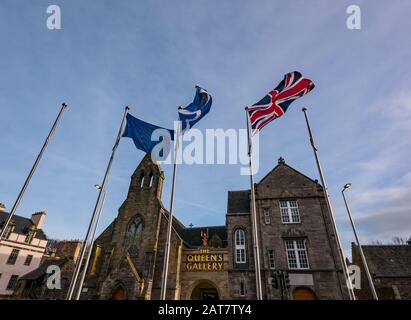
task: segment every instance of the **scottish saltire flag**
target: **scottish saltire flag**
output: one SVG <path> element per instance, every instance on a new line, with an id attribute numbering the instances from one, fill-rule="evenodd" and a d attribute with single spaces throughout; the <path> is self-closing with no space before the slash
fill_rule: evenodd
<path id="1" fill-rule="evenodd" d="M 212 104 L 212 98 L 210 94 L 204 89 L 196 85 L 196 93 L 193 102 L 184 108 L 180 107 L 178 110 L 179 116 L 181 123 L 182 133 L 186 132 L 189 129 L 209 112 Z"/>
<path id="2" fill-rule="evenodd" d="M 169 132 L 171 140 L 174 140 L 174 131 L 157 126 L 143 121 L 139 119 L 134 117 L 128 113 L 126 116 L 126 125 L 122 137 L 128 137 L 132 139 L 136 147 L 141 150 L 147 153 L 151 153 L 154 147 L 164 139 L 164 136 L 158 140 L 152 139 L 152 135 L 155 130 L 159 129 L 166 130 L 162 132 L 165 133 Z"/>
<path id="3" fill-rule="evenodd" d="M 271 91 L 262 99 L 252 106 L 246 107 L 250 121 L 252 134 L 256 133 L 267 124 L 273 120 L 283 115 L 287 110 L 292 101 L 310 92 L 315 86 L 311 80 L 304 78 L 299 72 L 295 71 L 286 74 L 283 79 L 275 89 Z"/>

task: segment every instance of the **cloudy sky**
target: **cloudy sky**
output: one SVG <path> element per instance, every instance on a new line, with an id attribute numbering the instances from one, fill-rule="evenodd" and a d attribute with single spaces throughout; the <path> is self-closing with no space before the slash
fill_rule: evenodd
<path id="1" fill-rule="evenodd" d="M 260 169 L 255 179 L 263 177 L 282 155 L 288 164 L 316 180 L 318 175 L 308 139 L 301 107 L 307 106 L 330 191 L 339 229 L 346 251 L 353 240 L 340 192 L 343 185 L 349 181 L 354 185 L 347 193 L 362 239 L 366 242 L 378 240 L 389 243 L 394 236 L 411 237 L 411 76 L 410 58 L 411 3 L 407 1 L 287 1 L 259 0 L 223 1 L 217 0 L 123 1 L 38 1 L 2 0 L 0 4 L 0 114 L 1 124 L 0 147 L 0 200 L 10 209 L 62 102 L 66 101 L 69 105 L 17 213 L 29 217 L 33 211 L 45 210 L 47 214 L 45 229 L 49 237 L 63 239 L 82 238 L 97 196 L 93 185 L 101 181 L 125 105 L 130 105 L 132 115 L 169 128 L 176 117 L 176 107 L 191 102 L 195 84 L 200 84 L 209 90 L 214 100 L 212 111 L 196 127 L 202 130 L 209 128 L 245 128 L 243 106 L 256 102 L 277 85 L 286 72 L 298 70 L 315 82 L 316 88 L 307 96 L 293 103 L 286 115 L 264 128 L 260 138 Z M 176 195 L 176 215 L 183 223 L 198 226 L 224 224 L 228 190 L 249 188 L 248 177 L 240 175 L 239 165 L 183 165 L 179 168 Z M 105 228 L 117 214 L 117 210 L 126 197 L 130 176 L 143 156 L 130 139 L 122 139 L 109 180 L 107 199 L 100 230 Z M 362 9 L 362 30 L 350 30 L 346 28 L 347 7 L 354 2 Z M 62 17 L 62 30 L 48 30 L 46 7 L 51 4 L 60 5 Z M 171 166 L 163 166 L 166 177 L 162 201 L 168 206 L 171 181 Z"/>

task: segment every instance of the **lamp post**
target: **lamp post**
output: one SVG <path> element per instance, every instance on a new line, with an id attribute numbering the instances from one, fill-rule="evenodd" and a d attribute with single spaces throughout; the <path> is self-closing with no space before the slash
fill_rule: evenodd
<path id="1" fill-rule="evenodd" d="M 347 211 L 356 241 L 360 254 L 363 266 L 366 273 L 371 290 L 374 299 L 378 301 L 378 298 L 372 279 L 366 260 L 365 256 L 363 252 L 355 226 L 354 222 L 352 218 L 351 212 L 349 207 L 344 193 L 347 189 L 351 187 L 352 183 L 346 183 L 343 188 L 342 193 L 342 194 Z"/>

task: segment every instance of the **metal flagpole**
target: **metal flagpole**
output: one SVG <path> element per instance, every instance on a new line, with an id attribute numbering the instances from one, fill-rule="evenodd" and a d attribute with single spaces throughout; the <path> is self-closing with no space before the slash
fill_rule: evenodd
<path id="1" fill-rule="evenodd" d="M 257 215 L 255 199 L 254 180 L 252 166 L 252 139 L 250 129 L 249 116 L 246 110 L 247 131 L 248 143 L 249 169 L 250 171 L 251 197 L 251 221 L 253 233 L 253 239 L 254 259 L 256 279 L 256 284 L 257 300 L 263 300 L 262 291 L 261 277 L 260 258 L 260 254 L 258 236 L 258 232 Z"/>
<path id="2" fill-rule="evenodd" d="M 349 294 L 350 300 L 356 300 L 354 293 L 347 266 L 342 249 L 340 240 L 332 208 L 330 201 L 330 197 L 328 191 L 320 162 L 317 151 L 317 149 L 314 142 L 312 133 L 307 114 L 307 109 L 303 108 L 302 110 L 304 114 L 306 122 L 309 135 L 310 142 L 313 149 L 314 154 L 321 181 L 324 190 L 326 202 L 327 207 L 330 213 L 331 218 L 331 222 L 335 236 L 337 241 L 337 245 L 347 285 Z"/>
<path id="3" fill-rule="evenodd" d="M 92 252 L 95 239 L 96 230 L 97 230 L 99 222 L 101 216 L 101 212 L 103 208 L 105 200 L 106 192 L 104 191 L 101 203 L 99 206 L 98 212 L 95 225 L 94 224 L 93 233 L 90 241 L 89 250 L 86 259 L 81 278 L 78 287 L 75 300 L 79 300 L 81 295 L 82 290 L 90 260 Z M 102 188 L 98 185 L 98 189 Z"/>
<path id="4" fill-rule="evenodd" d="M 171 195 L 170 204 L 170 209 L 168 223 L 167 236 L 165 246 L 165 253 L 163 266 L 162 279 L 161 291 L 160 298 L 162 300 L 166 300 L 167 283 L 170 248 L 172 228 L 173 211 L 174 203 L 174 198 L 176 178 L 177 160 L 177 155 L 179 146 L 180 134 L 181 121 L 178 121 L 177 134 L 176 133 L 177 140 L 175 145 L 175 149 L 173 169 L 173 175 Z"/>
<path id="5" fill-rule="evenodd" d="M 81 247 L 80 254 L 77 261 L 69 287 L 66 298 L 66 300 L 71 300 L 73 295 L 78 278 L 80 271 L 82 262 L 84 258 L 91 231 L 95 221 L 97 215 L 100 202 L 105 191 L 106 184 L 111 168 L 112 163 L 114 158 L 115 152 L 120 141 L 126 117 L 129 110 L 129 106 L 126 106 L 118 134 L 114 145 L 112 149 L 112 153 L 110 158 L 108 164 L 103 180 L 100 191 L 97 198 L 96 204 L 93 211 L 87 231 Z"/>
<path id="6" fill-rule="evenodd" d="M 371 290 L 374 300 L 378 300 L 378 296 L 371 276 L 367 263 L 365 256 L 363 252 L 357 232 L 355 226 L 351 213 L 351 211 L 349 207 L 345 196 L 344 191 L 352 185 L 350 183 L 345 185 L 342 191 L 342 194 L 347 211 L 351 224 L 356 240 L 359 250 L 362 262 L 364 267 Z"/>
<path id="7" fill-rule="evenodd" d="M 25 192 L 34 173 L 38 165 L 47 146 L 54 133 L 60 118 L 67 105 L 66 103 L 62 103 L 61 108 L 55 121 L 36 159 L 31 169 L 15 202 L 0 232 L 0 240 L 3 239 L 4 234 L 12 218 L 15 213 L 20 202 Z"/>

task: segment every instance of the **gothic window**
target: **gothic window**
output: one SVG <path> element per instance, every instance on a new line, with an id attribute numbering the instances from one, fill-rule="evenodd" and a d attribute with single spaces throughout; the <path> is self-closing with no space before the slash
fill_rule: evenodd
<path id="1" fill-rule="evenodd" d="M 246 263 L 246 258 L 245 239 L 245 234 L 244 230 L 240 229 L 239 229 L 235 231 L 235 262 L 238 263 Z"/>
<path id="2" fill-rule="evenodd" d="M 140 178 L 140 188 L 143 188 L 144 182 L 144 173 L 141 173 Z"/>
<path id="3" fill-rule="evenodd" d="M 151 188 L 153 184 L 153 178 L 154 178 L 152 173 L 150 173 L 149 178 L 149 187 Z"/>
<path id="4" fill-rule="evenodd" d="M 127 239 L 128 253 L 132 256 L 134 256 L 138 254 L 138 249 L 141 239 L 143 228 L 143 222 L 140 216 L 135 216 L 130 223 L 128 227 L 127 234 Z"/>

